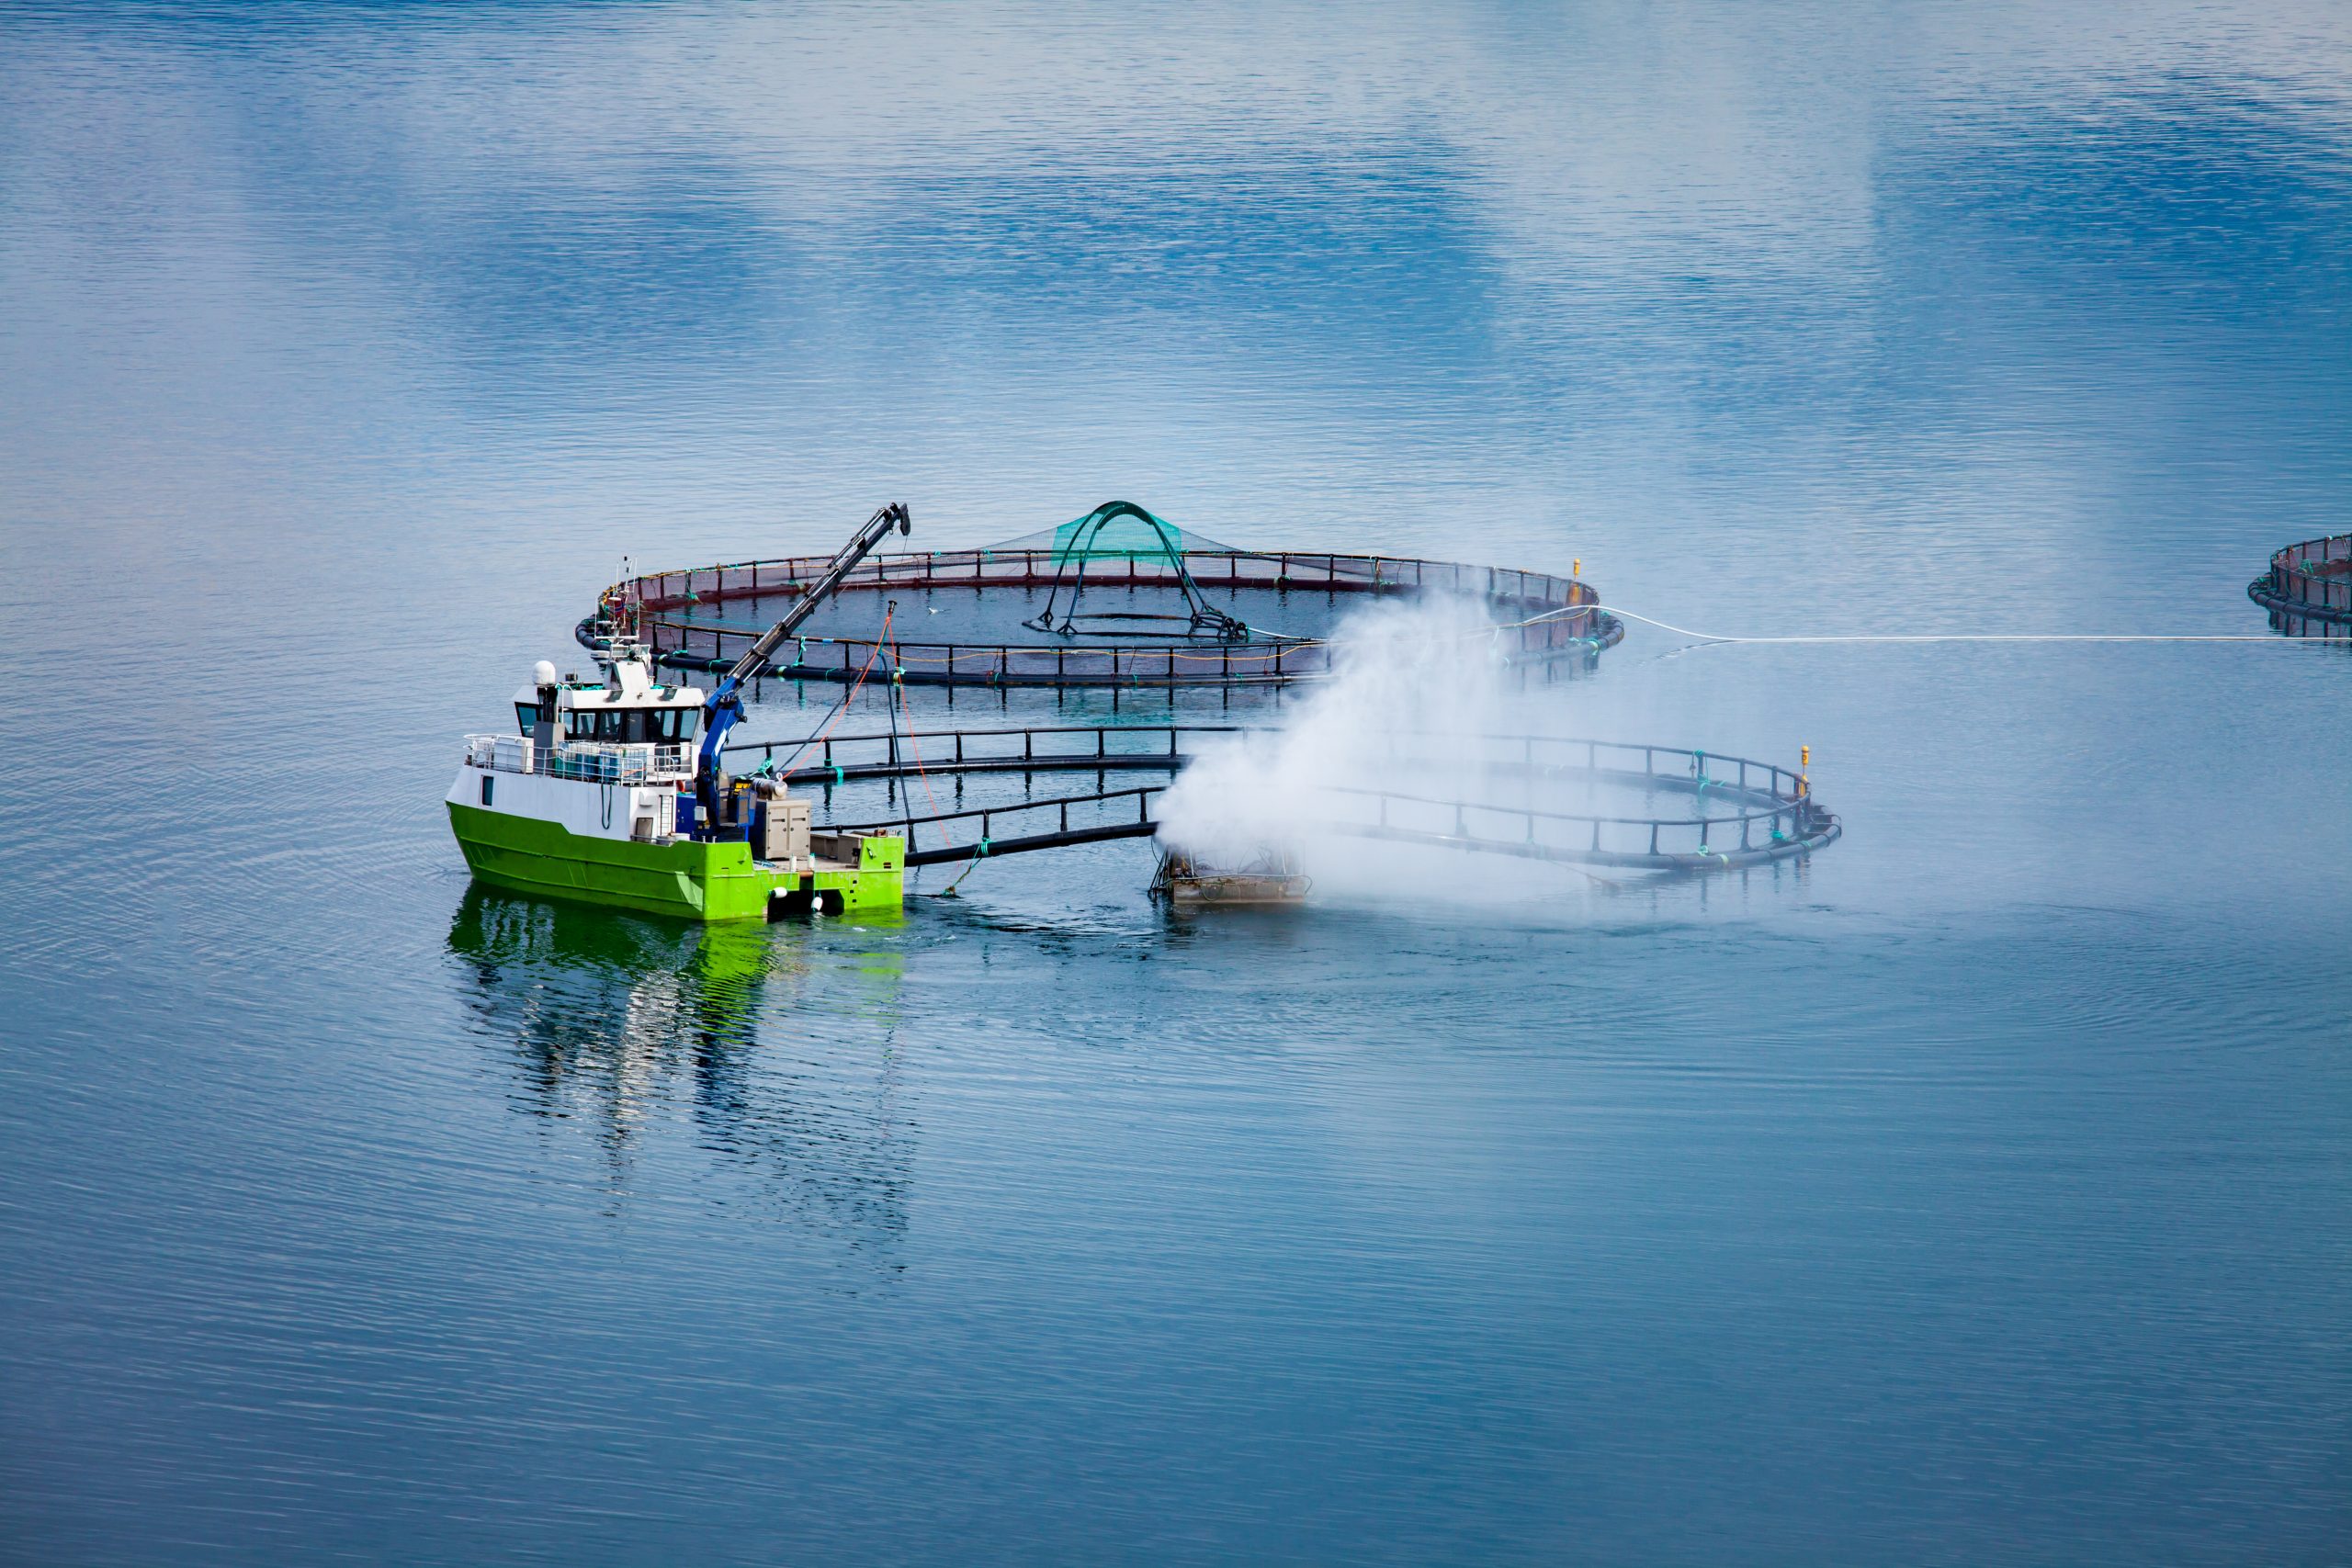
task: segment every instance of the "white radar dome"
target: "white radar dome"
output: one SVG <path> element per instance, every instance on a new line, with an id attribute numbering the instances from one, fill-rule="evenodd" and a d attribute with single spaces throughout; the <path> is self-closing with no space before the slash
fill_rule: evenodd
<path id="1" fill-rule="evenodd" d="M 533 666 L 533 680 L 535 684 L 542 686 L 555 684 L 557 678 L 556 667 L 550 660 L 541 660 Z"/>

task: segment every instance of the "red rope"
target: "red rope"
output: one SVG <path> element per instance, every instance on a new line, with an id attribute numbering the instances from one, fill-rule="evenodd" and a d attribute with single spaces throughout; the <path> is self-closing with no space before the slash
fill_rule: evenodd
<path id="1" fill-rule="evenodd" d="M 923 784 L 934 816 L 943 815 L 930 785 L 918 743 L 913 733 L 911 712 L 902 681 L 894 681 L 899 703 L 907 718 L 909 728 L 908 743 L 917 763 L 918 774 Z M 893 650 L 894 664 L 902 668 L 894 644 Z"/>
<path id="2" fill-rule="evenodd" d="M 829 737 L 852 707 L 855 694 L 862 687 L 883 646 L 883 640 L 888 635 L 895 611 L 886 611 L 884 626 L 865 664 L 839 709 L 821 733 L 808 744 L 812 747 L 820 744 Z M 801 769 L 801 764 L 788 769 L 779 776 L 779 780 L 787 780 Z"/>

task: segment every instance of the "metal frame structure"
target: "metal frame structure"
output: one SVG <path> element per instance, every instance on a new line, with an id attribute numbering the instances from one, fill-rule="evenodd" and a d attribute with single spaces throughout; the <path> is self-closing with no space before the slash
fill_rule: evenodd
<path id="1" fill-rule="evenodd" d="M 2272 628 L 2291 636 L 2352 638 L 2352 535 L 2340 535 L 2292 544 L 2273 554 L 2267 573 L 2248 584 L 2248 596 L 2269 612 Z"/>
<path id="2" fill-rule="evenodd" d="M 694 788 L 702 823 L 717 824 L 721 806 L 718 789 L 717 758 L 728 732 L 745 716 L 740 688 L 766 667 L 771 654 L 839 588 L 846 577 L 894 527 L 903 536 L 910 530 L 910 514 L 903 502 L 890 502 L 876 511 L 847 541 L 780 619 L 761 633 L 724 671 L 722 679 L 707 699 Z"/>
<path id="3" fill-rule="evenodd" d="M 1590 663 L 1623 637 L 1623 624 L 1600 607 L 1597 592 L 1586 582 L 1548 574 L 1405 558 L 1320 552 L 1192 550 L 1169 560 L 1112 559 L 1090 564 L 1091 587 L 1216 588 L 1379 595 L 1442 592 L 1476 595 L 1513 617 L 1498 630 L 1502 653 L 1522 667 Z M 1329 672 L 1329 644 L 1313 639 L 1177 640 L 1162 636 L 1126 641 L 1104 637 L 1023 644 L 932 642 L 892 637 L 894 672 L 903 684 L 990 688 L 1164 688 L 1278 684 Z M 669 668 L 702 671 L 729 669 L 765 626 L 732 626 L 710 617 L 709 609 L 733 600 L 806 593 L 831 564 L 828 557 L 752 561 L 640 576 L 610 587 L 577 636 L 592 649 L 623 621 Z M 1050 590 L 1057 581 L 1059 549 L 929 551 L 866 558 L 841 581 L 838 592 Z M 797 638 L 759 671 L 764 678 L 852 682 L 877 652 L 877 639 L 829 637 Z"/>
<path id="4" fill-rule="evenodd" d="M 1151 613 L 1089 613 L 1084 617 L 1089 623 L 1109 623 L 1099 629 L 1116 629 L 1117 625 L 1185 622 L 1185 630 L 1172 634 L 1138 633 L 1131 635 L 1203 637 L 1227 643 L 1250 641 L 1252 629 L 1232 615 L 1208 604 L 1186 566 L 1178 536 L 1170 525 L 1140 506 L 1124 501 L 1104 503 L 1080 520 L 1058 552 L 1054 582 L 1049 590 L 1045 609 L 1035 617 L 1023 623 L 1026 627 L 1067 637 L 1075 634 L 1094 542 L 1110 524 L 1126 516 L 1139 519 L 1151 529 L 1161 558 L 1172 568 L 1175 581 L 1187 606 L 1187 616 Z M 1069 598 L 1057 625 L 1054 613 L 1067 577 Z"/>
<path id="5" fill-rule="evenodd" d="M 1574 813 L 1499 801 L 1449 798 L 1405 789 L 1333 788 L 1329 832 L 1582 865 L 1685 873 L 1743 869 L 1807 853 L 1838 839 L 1840 823 L 1814 800 L 1806 775 L 1771 763 L 1681 748 L 1537 735 L 1477 736 L 1473 763 L 1496 776 L 1544 780 L 1586 779 L 1690 795 L 1701 814 L 1676 818 Z M 909 835 L 908 866 L 956 863 L 1156 833 L 1153 804 L 1166 784 L 1109 785 L 1109 773 L 1138 771 L 1178 773 L 1192 760 L 1184 737 L 1235 733 L 1244 726 L 1173 724 L 1105 727 L 1057 726 L 887 732 L 744 744 L 729 751 L 805 753 L 797 772 L 824 789 L 852 781 L 989 773 L 1095 773 L 1095 790 L 919 814 L 908 795 L 904 811 L 888 817 L 827 823 L 824 832 L 899 830 Z M 1401 745 L 1393 762 L 1399 775 L 1463 760 L 1423 755 Z M 966 838 L 938 841 L 951 823 L 978 829 Z M 1436 740 L 1458 747 L 1462 738 L 1398 736 L 1398 741 Z M 922 829 L 933 829 L 928 847 L 917 842 Z M 1731 808 L 1710 813 L 1710 801 Z M 929 739 L 940 755 L 923 754 Z"/>

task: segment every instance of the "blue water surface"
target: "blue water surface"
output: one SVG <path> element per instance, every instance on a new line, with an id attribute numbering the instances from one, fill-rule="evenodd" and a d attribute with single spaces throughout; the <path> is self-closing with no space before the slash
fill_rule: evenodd
<path id="1" fill-rule="evenodd" d="M 2323 1563 L 2352 1557 L 2352 692 L 2346 649 L 2300 642 L 1714 645 L 1639 625 L 1593 677 L 1537 694 L 1557 728 L 1811 764 L 1846 838 L 1804 865 L 1643 889 L 1534 873 L 1474 898 L 1429 861 L 1290 917 L 1163 918 L 1141 843 L 995 863 L 900 920 L 703 931 L 470 889 L 439 806 L 458 751 L 618 571 L 825 550 L 885 500 L 910 502 L 922 546 L 987 545 L 1125 498 L 1236 545 L 1374 550 L 1585 574 L 1613 603 L 1680 626 L 1741 634 L 2264 633 L 2244 587 L 2278 545 L 2352 526 L 2352 13 L 2335 4 L 1923 6 L 1802 3 L 1613 8 L 759 5 L 8 6 L 0 41 L 0 1559 L 30 1563 L 945 1562 Z M 753 728 L 789 735 L 831 697 L 771 691 Z"/>

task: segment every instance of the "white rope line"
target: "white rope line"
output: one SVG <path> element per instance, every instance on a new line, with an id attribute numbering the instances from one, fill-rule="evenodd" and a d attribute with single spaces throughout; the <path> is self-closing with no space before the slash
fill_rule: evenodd
<path id="1" fill-rule="evenodd" d="M 2282 637 L 2276 634 L 2011 633 L 1844 634 L 1742 636 L 1709 633 L 1679 626 L 1627 609 L 1595 603 L 1559 607 L 1521 619 L 1457 635 L 1456 640 L 1471 640 L 1592 611 L 1617 615 L 1693 639 L 1701 645 L 1791 645 L 2006 643 L 2230 643 L 2293 646 L 2299 639 Z M 1342 637 L 1306 637 L 1253 626 L 1292 647 L 1337 647 L 1358 639 Z M 803 642 L 863 644 L 864 639 L 806 637 Z M 1094 652 L 1117 651 L 1121 649 L 1080 646 L 1068 651 Z M 1041 651 L 1041 647 L 1013 647 L 1012 652 Z M 1227 683 L 1245 683 L 1253 677 L 1231 678 Z M 974 644 L 975 650 L 998 645 Z M 1307 679 L 1303 673 L 1287 679 Z"/>
<path id="2" fill-rule="evenodd" d="M 2061 634 L 2039 633 L 1958 633 L 1812 635 L 1759 637 L 1714 634 L 1678 626 L 1618 606 L 1577 605 L 1533 617 L 1527 624 L 1595 609 L 1639 622 L 1707 644 L 1855 644 L 1984 642 L 1995 643 L 2094 642 L 2098 643 L 2260 643 L 2287 646 L 2293 642 L 2272 634 L 2143 634 L 2120 633 Z"/>

